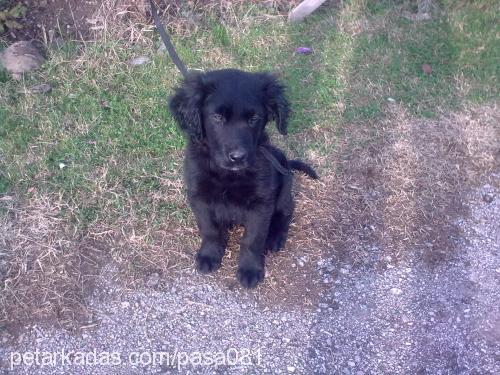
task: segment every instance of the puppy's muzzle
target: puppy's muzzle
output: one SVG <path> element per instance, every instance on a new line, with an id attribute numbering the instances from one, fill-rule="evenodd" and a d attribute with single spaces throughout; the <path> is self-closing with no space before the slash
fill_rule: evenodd
<path id="1" fill-rule="evenodd" d="M 244 163 L 247 159 L 247 155 L 248 155 L 246 151 L 242 149 L 238 149 L 230 152 L 229 151 L 228 158 L 231 162 L 236 164 L 240 164 Z"/>

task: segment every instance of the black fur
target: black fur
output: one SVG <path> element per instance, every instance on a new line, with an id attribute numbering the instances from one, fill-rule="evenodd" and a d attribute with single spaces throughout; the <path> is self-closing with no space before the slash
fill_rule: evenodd
<path id="1" fill-rule="evenodd" d="M 219 269 L 226 246 L 228 229 L 238 223 L 245 227 L 238 264 L 238 278 L 244 287 L 253 287 L 264 278 L 264 256 L 266 251 L 277 251 L 284 246 L 294 207 L 292 196 L 292 174 L 281 174 L 259 150 L 262 145 L 287 169 L 296 169 L 304 172 L 313 178 L 317 178 L 315 171 L 303 162 L 295 160 L 289 162 L 283 152 L 271 145 L 264 129 L 268 121 L 274 120 L 280 134 L 286 134 L 289 114 L 289 106 L 283 87 L 275 77 L 266 73 L 251 73 L 229 69 L 198 73 L 191 73 L 170 100 L 169 107 L 175 119 L 188 138 L 185 160 L 185 178 L 189 203 L 195 215 L 202 239 L 201 246 L 196 257 L 196 268 L 205 274 Z"/>

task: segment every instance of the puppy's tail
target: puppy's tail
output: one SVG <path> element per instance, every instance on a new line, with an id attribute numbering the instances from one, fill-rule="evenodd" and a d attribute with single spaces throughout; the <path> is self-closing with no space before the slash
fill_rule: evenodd
<path id="1" fill-rule="evenodd" d="M 319 177 L 315 170 L 309 165 L 301 160 L 296 159 L 294 160 L 289 160 L 288 163 L 289 168 L 293 170 L 297 170 L 302 172 L 306 174 L 308 176 L 313 179 L 319 179 Z"/>

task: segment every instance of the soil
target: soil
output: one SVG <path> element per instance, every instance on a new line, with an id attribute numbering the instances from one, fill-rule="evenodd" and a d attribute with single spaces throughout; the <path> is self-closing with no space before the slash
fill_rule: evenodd
<path id="1" fill-rule="evenodd" d="M 5 9 L 22 2 L 27 8 L 26 16 L 18 21 L 23 27 L 18 30 L 10 30 L 0 35 L 0 39 L 10 42 L 33 39 L 43 41 L 51 40 L 49 32 L 64 39 L 90 40 L 95 38 L 97 32 L 102 31 L 102 25 L 97 25 L 99 12 L 104 6 L 108 11 L 112 9 L 111 16 L 123 20 L 130 20 L 135 24 L 150 23 L 149 0 L 117 0 L 113 3 L 96 0 L 5 0 L 2 4 Z M 214 0 L 204 1 L 156 0 L 156 4 L 163 18 L 167 17 L 178 22 L 189 24 L 191 19 L 187 14 L 204 13 L 215 10 L 220 11 L 224 8 L 224 2 Z M 275 0 L 271 2 L 255 2 L 261 6 L 271 6 L 285 15 L 299 0 Z M 233 0 L 230 4 L 247 3 L 247 0 Z"/>
<path id="2" fill-rule="evenodd" d="M 102 1 L 95 0 L 25 0 L 21 1 L 27 8 L 26 16 L 20 22 L 24 28 L 17 30 L 10 30 L 1 36 L 11 41 L 26 40 L 44 40 L 44 34 L 52 30 L 58 35 L 65 37 L 69 37 L 81 39 L 87 39 L 91 34 L 89 21 Z M 19 3 L 19 1 L 10 0 L 10 5 Z"/>

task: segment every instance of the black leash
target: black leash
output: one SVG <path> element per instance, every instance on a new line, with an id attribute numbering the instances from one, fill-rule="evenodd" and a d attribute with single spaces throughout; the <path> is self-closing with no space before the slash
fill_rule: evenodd
<path id="1" fill-rule="evenodd" d="M 156 7 L 153 1 L 154 0 L 150 0 L 151 10 L 155 25 L 167 50 L 170 57 L 181 73 L 185 79 L 188 77 L 189 73 L 186 67 L 182 61 L 177 54 L 175 48 L 172 43 L 170 38 L 166 32 L 164 28 L 158 15 Z M 272 153 L 263 146 L 258 147 L 264 156 L 281 174 L 286 175 L 290 174 L 290 170 L 284 167 L 275 157 Z"/>
<path id="2" fill-rule="evenodd" d="M 264 147 L 266 146 L 260 146 L 259 148 L 262 153 L 266 159 L 271 162 L 275 169 L 279 171 L 281 174 L 286 175 L 290 174 L 290 170 L 284 167 L 275 157 L 269 150 Z"/>
<path id="3" fill-rule="evenodd" d="M 165 30 L 158 15 L 156 7 L 153 1 L 150 0 L 151 9 L 153 18 L 162 40 L 167 50 L 170 57 L 181 73 L 185 79 L 188 75 L 188 70 L 182 61 L 177 54 L 169 36 L 168 35 Z"/>

